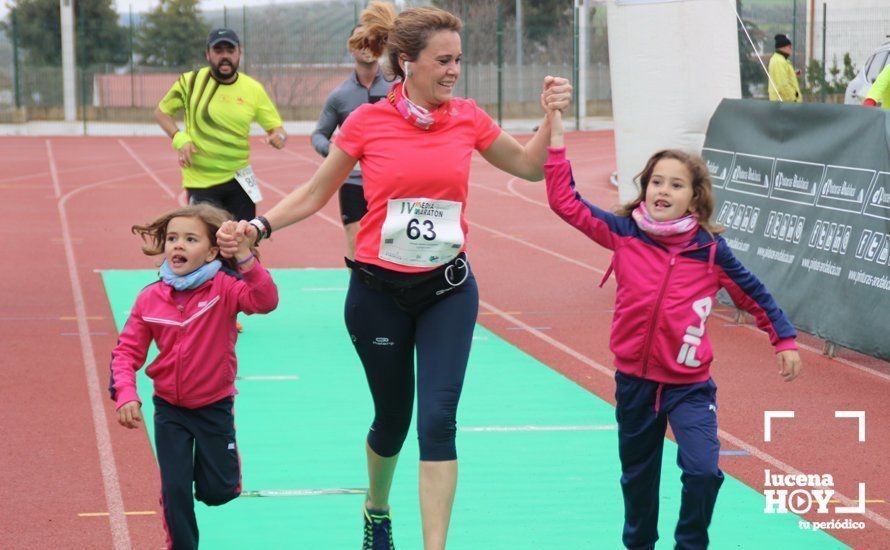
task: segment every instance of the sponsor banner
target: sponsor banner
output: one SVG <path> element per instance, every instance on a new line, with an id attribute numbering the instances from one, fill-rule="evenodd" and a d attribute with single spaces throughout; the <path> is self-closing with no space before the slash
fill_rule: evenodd
<path id="1" fill-rule="evenodd" d="M 784 104 L 750 100 L 724 100 L 711 120 L 702 154 L 712 179 L 716 196 L 715 221 L 728 229 L 724 236 L 740 261 L 764 282 L 797 327 L 830 341 L 875 356 L 890 360 L 890 339 L 885 328 L 890 320 L 890 115 L 890 111 L 840 105 Z"/>

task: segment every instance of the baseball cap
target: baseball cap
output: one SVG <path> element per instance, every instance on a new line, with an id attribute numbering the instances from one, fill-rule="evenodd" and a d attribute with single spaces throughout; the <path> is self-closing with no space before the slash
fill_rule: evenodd
<path id="1" fill-rule="evenodd" d="M 240 46 L 240 41 L 237 35 L 233 30 L 226 28 L 218 28 L 211 31 L 208 37 L 207 44 L 207 49 L 212 48 L 219 43 L 226 42 L 233 44 L 235 46 Z"/>

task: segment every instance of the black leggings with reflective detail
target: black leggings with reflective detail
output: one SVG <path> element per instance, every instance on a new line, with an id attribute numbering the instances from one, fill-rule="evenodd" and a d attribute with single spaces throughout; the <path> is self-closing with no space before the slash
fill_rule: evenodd
<path id="1" fill-rule="evenodd" d="M 456 460 L 456 412 L 466 370 L 479 303 L 478 290 L 475 279 L 471 272 L 464 282 L 438 301 L 419 311 L 406 311 L 398 307 L 390 295 L 366 286 L 353 270 L 345 305 L 346 326 L 365 370 L 375 409 L 375 417 L 366 440 L 374 452 L 385 457 L 394 456 L 400 451 L 411 421 L 415 384 L 414 358 L 417 354 L 418 434 L 421 460 L 428 461 Z"/>

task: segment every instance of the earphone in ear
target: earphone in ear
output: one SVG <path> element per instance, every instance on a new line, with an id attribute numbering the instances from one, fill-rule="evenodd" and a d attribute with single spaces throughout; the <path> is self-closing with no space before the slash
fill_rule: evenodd
<path id="1" fill-rule="evenodd" d="M 409 73 L 409 62 L 407 61 L 405 61 L 404 66 L 404 70 L 406 75 L 410 74 Z"/>

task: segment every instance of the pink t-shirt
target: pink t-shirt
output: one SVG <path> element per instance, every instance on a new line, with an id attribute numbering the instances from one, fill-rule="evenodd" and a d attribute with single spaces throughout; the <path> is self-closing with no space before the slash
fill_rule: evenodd
<path id="1" fill-rule="evenodd" d="M 411 273 L 427 271 L 432 268 L 401 265 L 379 258 L 382 226 L 386 218 L 388 200 L 402 198 L 423 198 L 461 202 L 460 222 L 465 242 L 468 228 L 465 218 L 472 150 L 484 151 L 500 134 L 501 128 L 472 100 L 455 98 L 450 101 L 451 115 L 442 127 L 431 130 L 422 130 L 403 118 L 387 100 L 362 105 L 347 118 L 334 142 L 337 147 L 360 161 L 365 199 L 368 204 L 368 211 L 361 221 L 361 227 L 356 239 L 356 260 L 401 272 Z"/>

